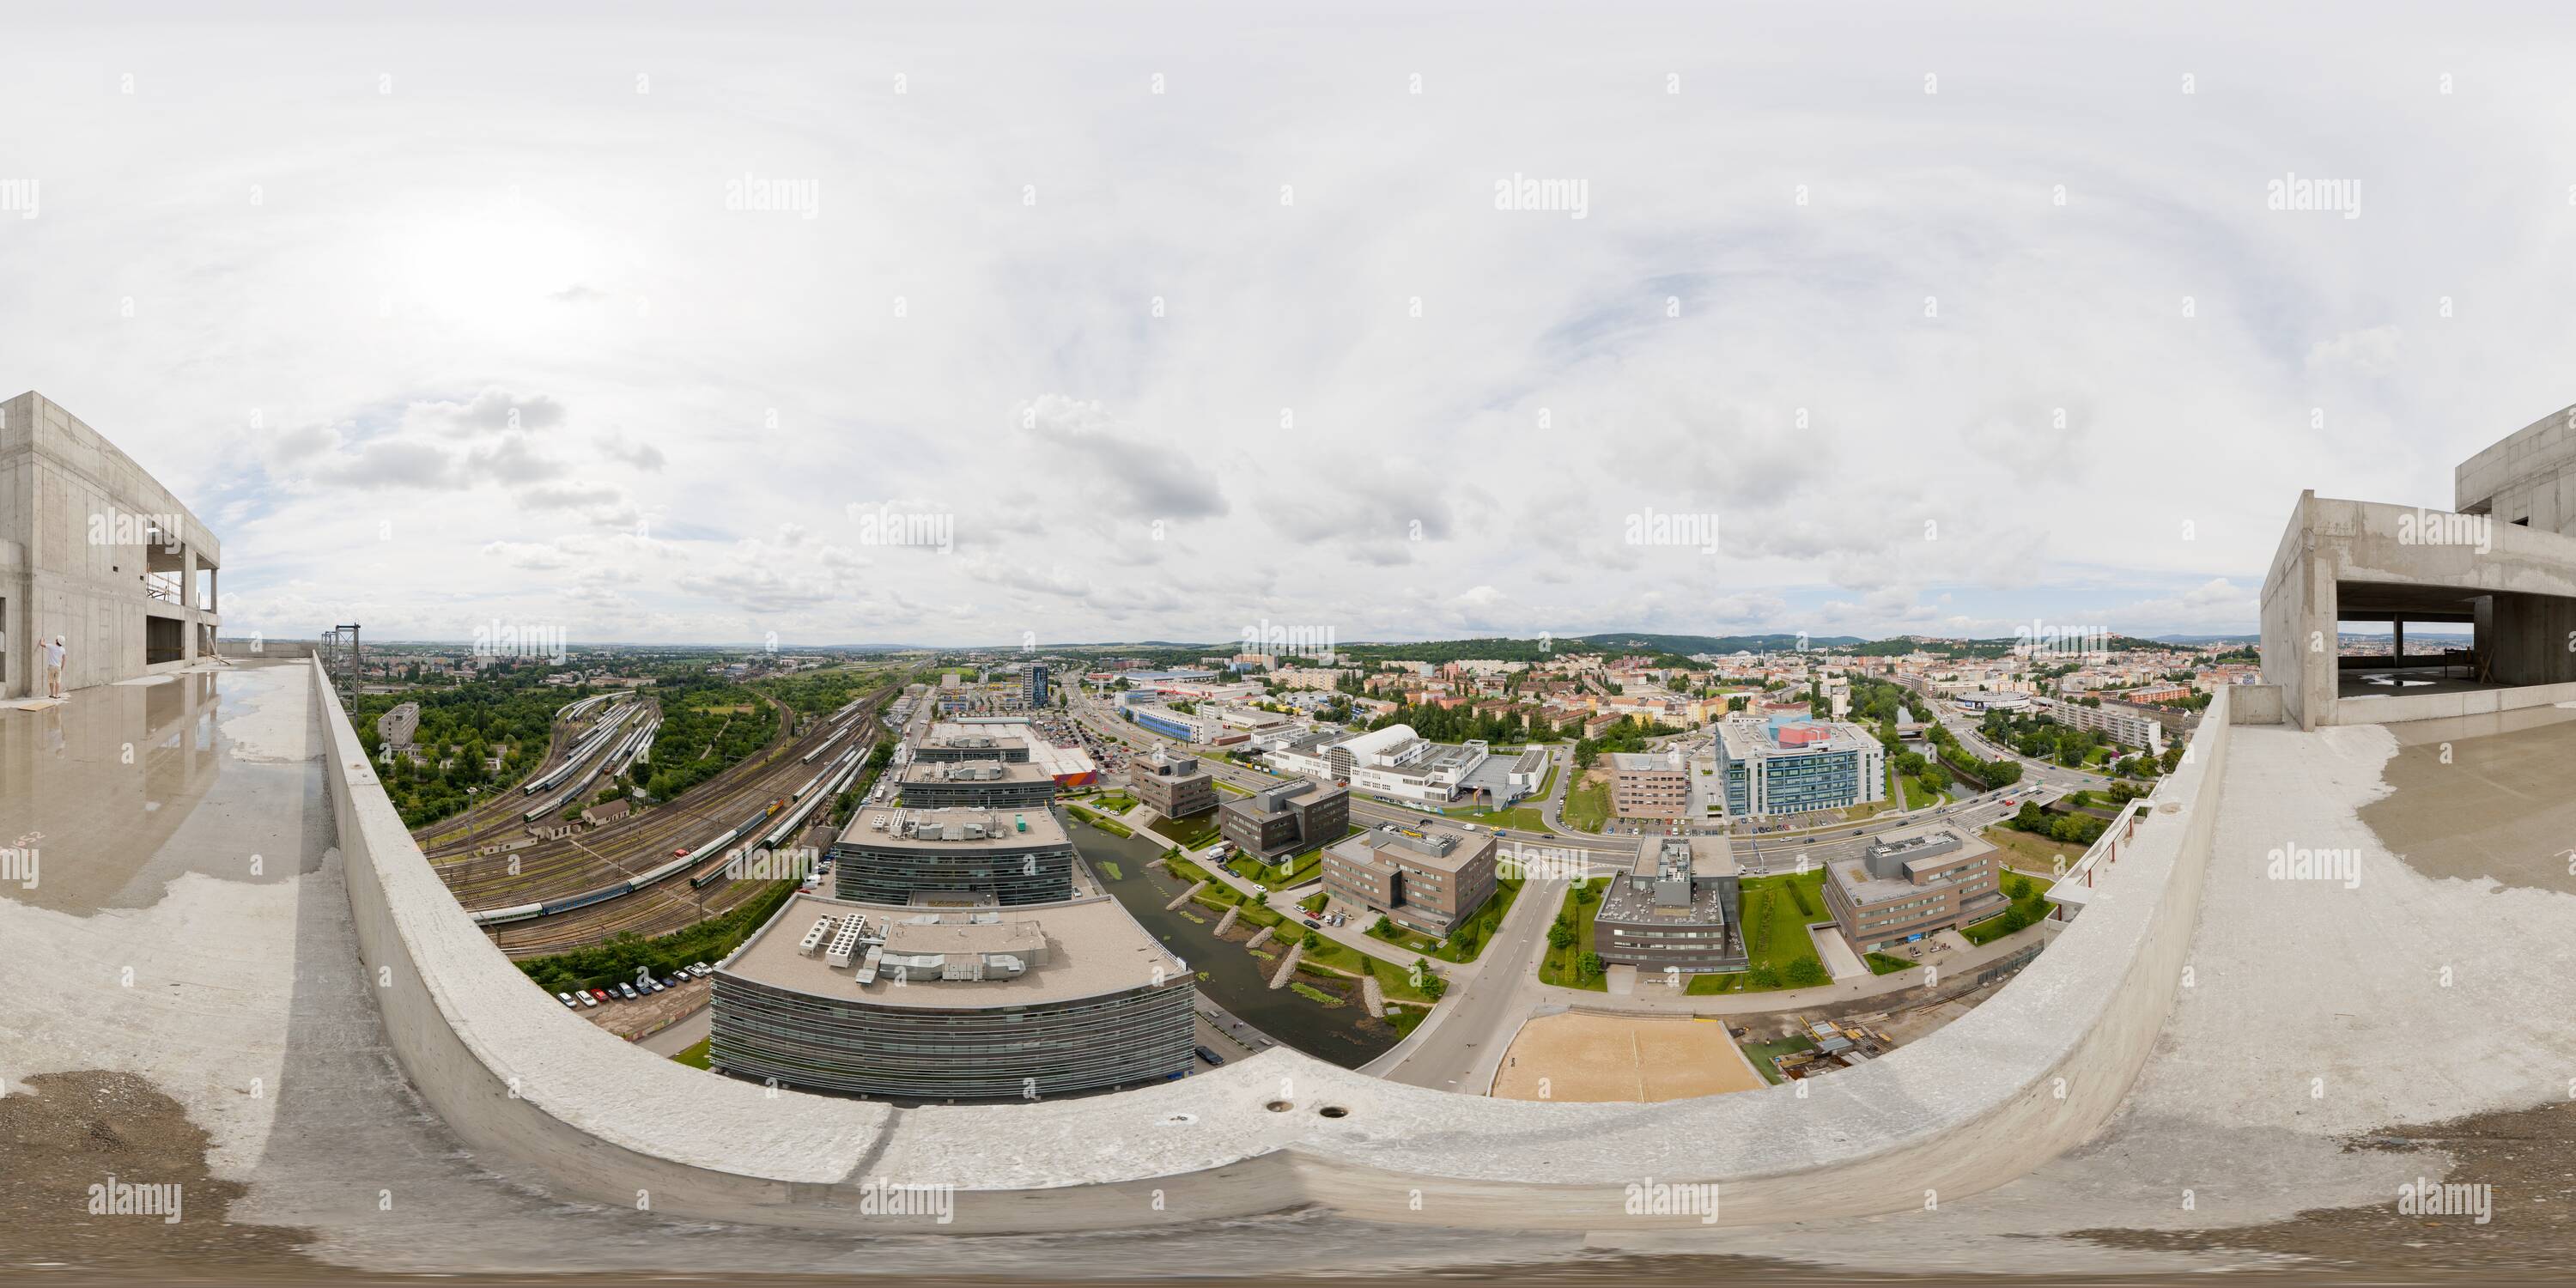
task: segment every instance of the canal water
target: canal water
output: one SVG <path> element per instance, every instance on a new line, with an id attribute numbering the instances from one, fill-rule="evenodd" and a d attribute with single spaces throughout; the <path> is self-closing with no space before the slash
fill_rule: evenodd
<path id="1" fill-rule="evenodd" d="M 1253 956 L 1240 943 L 1219 939 L 1213 932 L 1221 915 L 1193 902 L 1183 909 L 1205 920 L 1198 922 L 1165 907 L 1190 884 L 1149 865 L 1167 847 L 1140 837 L 1120 837 L 1069 818 L 1066 827 L 1077 849 L 1101 884 L 1152 934 L 1185 961 L 1198 978 L 1198 989 L 1222 1008 L 1277 1041 L 1346 1068 L 1359 1067 L 1395 1045 L 1399 1036 L 1384 1021 L 1371 1021 L 1356 998 L 1339 1007 L 1328 1007 L 1286 988 L 1271 990 L 1267 982 L 1276 964 Z"/>

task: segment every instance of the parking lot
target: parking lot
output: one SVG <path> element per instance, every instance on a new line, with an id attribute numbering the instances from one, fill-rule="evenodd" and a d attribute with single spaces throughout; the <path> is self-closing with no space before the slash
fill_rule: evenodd
<path id="1" fill-rule="evenodd" d="M 579 1010 L 583 1017 L 603 1029 L 629 1039 L 654 1032 L 709 1004 L 711 995 L 711 979 L 693 979 L 654 994 L 631 1001 L 622 998 Z"/>

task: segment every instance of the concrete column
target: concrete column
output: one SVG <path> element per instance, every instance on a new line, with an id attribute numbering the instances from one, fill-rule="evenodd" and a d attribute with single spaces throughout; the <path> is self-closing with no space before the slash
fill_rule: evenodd
<path id="1" fill-rule="evenodd" d="M 196 551 L 191 543 L 182 552 L 180 605 L 182 609 L 182 664 L 192 664 L 198 658 L 196 616 L 193 610 L 200 606 L 196 603 Z"/>

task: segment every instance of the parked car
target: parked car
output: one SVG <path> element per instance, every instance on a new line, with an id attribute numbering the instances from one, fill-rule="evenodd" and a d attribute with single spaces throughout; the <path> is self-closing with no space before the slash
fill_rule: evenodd
<path id="1" fill-rule="evenodd" d="M 688 966 L 688 973 L 695 977 L 704 977 L 712 973 L 712 967 L 702 961 Z"/>
<path id="2" fill-rule="evenodd" d="M 603 989 L 591 989 L 586 995 L 598 1002 L 606 1002 L 615 1000 L 612 994 Z"/>
<path id="3" fill-rule="evenodd" d="M 590 992 L 584 992 L 577 995 L 579 1001 L 582 1006 L 595 1009 L 599 1004 L 599 999 Z"/>
<path id="4" fill-rule="evenodd" d="M 619 984 L 617 991 L 620 998 L 627 1000 L 637 1000 L 639 995 L 632 984 Z"/>
<path id="5" fill-rule="evenodd" d="M 570 993 L 559 993 L 557 998 L 568 1008 L 576 1008 L 578 1004 Z"/>
<path id="6" fill-rule="evenodd" d="M 1197 1046 L 1194 1050 L 1201 1060 L 1212 1066 L 1221 1066 L 1226 1062 L 1224 1057 L 1203 1046 Z"/>
<path id="7" fill-rule="evenodd" d="M 1310 928 L 1315 929 L 1319 929 L 1323 928 L 1320 922 L 1310 916 L 1303 919 L 1304 924 Z"/>

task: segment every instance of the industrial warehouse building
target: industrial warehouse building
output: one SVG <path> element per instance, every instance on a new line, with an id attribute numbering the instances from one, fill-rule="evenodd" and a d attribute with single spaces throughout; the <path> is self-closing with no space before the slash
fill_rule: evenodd
<path id="1" fill-rule="evenodd" d="M 1594 949 L 1607 963 L 1631 965 L 1650 975 L 1733 972 L 1748 969 L 1749 955 L 1740 924 L 1740 881 L 1728 841 L 1722 837 L 1644 836 L 1629 871 L 1612 879 L 1595 914 Z"/>
<path id="2" fill-rule="evenodd" d="M 1098 896 L 1036 908 L 941 913 L 798 895 L 715 971 L 709 1060 L 722 1073 L 795 1087 L 901 1100 L 1026 1099 L 1160 1081 L 1187 1073 L 1194 1060 L 1194 976 L 1111 898 Z"/>
<path id="3" fill-rule="evenodd" d="M 1838 808 L 1884 800 L 1888 791 L 1884 747 L 1871 732 L 1848 722 L 1817 722 L 1800 715 L 1783 714 L 1768 717 L 1732 716 L 1716 726 L 1715 757 L 1729 815 L 1741 817 L 1786 814 Z"/>
<path id="4" fill-rule="evenodd" d="M 913 761 L 906 763 L 897 781 L 901 802 L 905 807 L 925 809 L 1044 810 L 1053 804 L 1058 790 L 1054 778 L 1033 763 L 997 761 Z"/>
<path id="5" fill-rule="evenodd" d="M 1007 906 L 1063 901 L 1073 895 L 1074 847 L 1051 810 L 1005 811 L 872 807 L 861 809 L 832 847 L 835 892 L 843 899 L 887 905 L 960 906 L 995 903 Z"/>
<path id="6" fill-rule="evenodd" d="M 213 534 L 161 484 L 95 430 L 37 393 L 28 392 L 0 403 L 0 698 L 43 697 L 47 687 L 39 645 L 60 635 L 65 640 L 64 692 L 183 668 L 214 653 L 220 548 Z"/>

